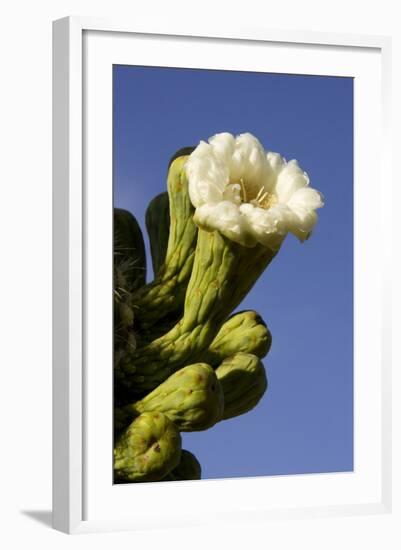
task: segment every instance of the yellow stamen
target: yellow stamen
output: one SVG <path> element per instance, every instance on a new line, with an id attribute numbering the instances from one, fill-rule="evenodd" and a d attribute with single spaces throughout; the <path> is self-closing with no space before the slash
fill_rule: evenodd
<path id="1" fill-rule="evenodd" d="M 276 203 L 277 203 L 277 197 L 273 194 L 265 190 L 266 189 L 262 186 L 259 190 L 257 195 L 256 198 L 250 201 L 253 205 L 264 209 L 268 209 Z"/>
<path id="2" fill-rule="evenodd" d="M 243 202 L 247 202 L 246 190 L 244 182 L 242 176 L 240 179 L 241 190 L 242 192 L 242 198 Z"/>
<path id="3" fill-rule="evenodd" d="M 263 189 L 265 188 L 262 187 L 260 188 L 255 200 L 256 200 L 258 203 L 263 193 Z"/>
<path id="4" fill-rule="evenodd" d="M 261 186 L 255 198 L 250 200 L 249 199 L 249 203 L 253 205 L 264 209 L 268 209 L 272 206 L 277 203 L 277 197 L 265 189 L 264 186 Z M 247 203 L 248 201 L 247 192 L 245 183 L 242 177 L 239 180 L 240 191 L 241 197 L 241 203 Z M 230 185 L 239 185 L 236 183 L 230 183 Z"/>

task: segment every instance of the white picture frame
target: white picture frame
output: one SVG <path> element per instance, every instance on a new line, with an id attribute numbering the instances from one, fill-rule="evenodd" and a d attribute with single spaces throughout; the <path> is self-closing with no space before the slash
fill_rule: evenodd
<path id="1" fill-rule="evenodd" d="M 291 519 L 335 515 L 391 514 L 391 410 L 390 289 L 388 281 L 391 251 L 389 242 L 380 237 L 391 232 L 390 222 L 379 199 L 391 196 L 391 176 L 389 154 L 390 39 L 386 37 L 360 36 L 266 30 L 208 30 L 174 27 L 152 29 L 124 21 L 107 21 L 83 17 L 69 17 L 54 22 L 53 43 L 53 342 L 53 526 L 66 533 L 168 526 L 184 526 L 215 521 L 227 522 L 250 521 L 251 516 L 261 522 L 277 518 Z M 96 360 L 110 366 L 109 379 L 111 384 L 111 346 L 94 351 L 93 323 L 88 323 L 95 315 L 93 295 L 102 296 L 101 289 L 110 288 L 111 274 L 106 270 L 96 283 L 91 280 L 92 265 L 105 265 L 111 245 L 111 225 L 100 217 L 111 208 L 110 150 L 111 128 L 109 115 L 97 117 L 110 100 L 108 84 L 110 62 L 127 62 L 140 50 L 140 63 L 166 65 L 183 43 L 192 50 L 195 66 L 201 66 L 203 56 L 213 55 L 218 68 L 227 68 L 228 50 L 236 48 L 235 67 L 250 68 L 250 61 L 240 53 L 244 47 L 252 45 L 261 53 L 254 56 L 252 70 L 263 70 L 263 47 L 276 48 L 277 64 L 264 70 L 292 72 L 285 60 L 289 50 L 298 54 L 296 62 L 299 72 L 311 72 L 324 64 L 332 65 L 334 73 L 357 78 L 355 122 L 359 132 L 356 144 L 356 182 L 363 178 L 371 192 L 376 180 L 376 194 L 356 192 L 355 201 L 358 212 L 356 230 L 355 306 L 358 310 L 355 338 L 370 342 L 358 356 L 358 363 L 365 365 L 364 377 L 357 376 L 355 385 L 356 469 L 352 474 L 274 477 L 267 480 L 272 501 L 267 504 L 257 496 L 264 478 L 226 480 L 121 486 L 113 493 L 112 477 L 106 473 L 111 460 L 110 401 L 100 399 L 107 391 L 107 373 L 94 383 L 91 369 Z M 361 229 L 370 231 L 371 243 L 377 243 L 376 263 L 366 276 L 359 269 L 364 262 L 372 262 L 358 235 Z M 97 305 L 110 322 L 95 327 L 101 342 L 110 340 L 111 305 L 106 294 Z M 132 499 L 132 490 L 141 501 L 141 509 L 126 515 L 120 515 L 118 503 Z M 364 115 L 370 109 L 373 127 L 380 133 L 373 140 L 367 136 Z M 364 298 L 369 292 L 375 320 L 367 319 Z M 365 173 L 363 158 L 376 154 L 376 166 Z M 176 503 L 162 515 L 155 504 L 167 500 Z M 375 207 L 380 228 L 368 228 L 370 215 Z M 107 436 L 93 429 L 94 415 L 101 419 Z M 96 102 L 88 90 L 95 85 L 103 90 Z M 242 502 L 253 501 L 252 507 L 238 507 L 235 497 L 240 492 Z M 98 195 L 94 195 L 89 182 L 95 177 L 99 183 Z M 94 240 L 94 227 L 105 248 L 100 252 Z M 213 504 L 218 499 L 226 512 L 219 514 Z M 104 159 L 105 164 L 94 168 L 93 157 Z M 199 506 L 188 506 L 194 493 Z M 371 430 L 369 438 L 365 428 L 368 422 Z M 179 507 L 184 495 L 187 505 Z"/>

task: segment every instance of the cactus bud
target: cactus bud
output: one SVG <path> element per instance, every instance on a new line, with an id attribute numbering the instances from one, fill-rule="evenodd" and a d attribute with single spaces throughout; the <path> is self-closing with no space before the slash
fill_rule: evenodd
<path id="1" fill-rule="evenodd" d="M 222 419 L 228 419 L 245 413 L 255 407 L 267 389 L 267 380 L 265 370 L 263 364 L 257 356 L 245 353 L 238 353 L 223 361 L 219 367 L 215 371 L 223 391 L 224 397 L 224 411 Z"/>
<path id="2" fill-rule="evenodd" d="M 164 477 L 179 464 L 181 453 L 181 437 L 177 428 L 162 412 L 146 412 L 137 417 L 121 435 L 114 448 L 114 469 L 115 481 L 120 482 L 157 481 Z"/>
<path id="3" fill-rule="evenodd" d="M 272 340 L 270 332 L 262 318 L 259 314 L 251 310 L 237 313 L 233 315 L 223 324 L 209 348 L 202 357 L 202 360 L 213 366 L 217 366 L 226 358 L 239 352 L 250 353 L 261 358 L 267 355 L 270 349 Z"/>
<path id="4" fill-rule="evenodd" d="M 172 470 L 163 480 L 164 481 L 196 480 L 201 479 L 201 466 L 198 460 L 193 454 L 186 450 L 182 450 L 181 454 L 181 458 L 180 462 L 177 467 Z"/>
<path id="5" fill-rule="evenodd" d="M 207 429 L 220 420 L 223 413 L 224 403 L 222 391 L 214 371 L 208 364 L 198 363 L 184 367 L 171 376 L 140 401 L 117 410 L 116 415 L 120 428 L 124 421 L 130 421 L 135 415 L 151 411 L 160 411 L 167 415 L 178 427 L 182 431 L 198 431 Z"/>

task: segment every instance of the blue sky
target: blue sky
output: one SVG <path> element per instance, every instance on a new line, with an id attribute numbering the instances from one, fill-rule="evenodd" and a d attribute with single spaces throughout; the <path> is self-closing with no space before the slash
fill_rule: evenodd
<path id="1" fill-rule="evenodd" d="M 238 309 L 255 309 L 263 316 L 273 335 L 272 349 L 264 361 L 269 381 L 268 391 L 254 410 L 242 416 L 219 423 L 208 431 L 183 434 L 183 447 L 196 454 L 202 465 L 202 478 L 210 478 L 346 471 L 353 470 L 353 80 L 349 78 L 125 66 L 114 66 L 114 205 L 131 211 L 143 227 L 146 206 L 153 196 L 166 189 L 167 162 L 178 148 L 195 144 L 219 132 L 252 132 L 268 150 L 277 151 L 288 159 L 296 158 L 310 176 L 311 184 L 324 194 L 326 203 L 320 214 L 316 232 L 303 244 L 288 236 L 278 255 Z"/>

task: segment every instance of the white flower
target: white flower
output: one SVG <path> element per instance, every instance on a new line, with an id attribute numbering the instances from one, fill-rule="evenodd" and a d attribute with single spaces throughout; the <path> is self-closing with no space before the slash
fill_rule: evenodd
<path id="1" fill-rule="evenodd" d="M 210 138 L 207 143 L 202 141 L 190 155 L 185 166 L 189 185 L 189 196 L 195 208 L 194 222 L 199 226 L 207 230 L 218 230 L 228 238 L 250 248 L 258 243 L 274 249 L 278 248 L 287 233 L 291 232 L 303 241 L 308 238 L 317 220 L 316 209 L 323 206 L 321 193 L 310 187 L 308 175 L 300 168 L 296 160 L 287 161 L 277 153 L 266 152 L 258 140 L 250 132 L 235 137 L 228 133 L 220 133 Z"/>

